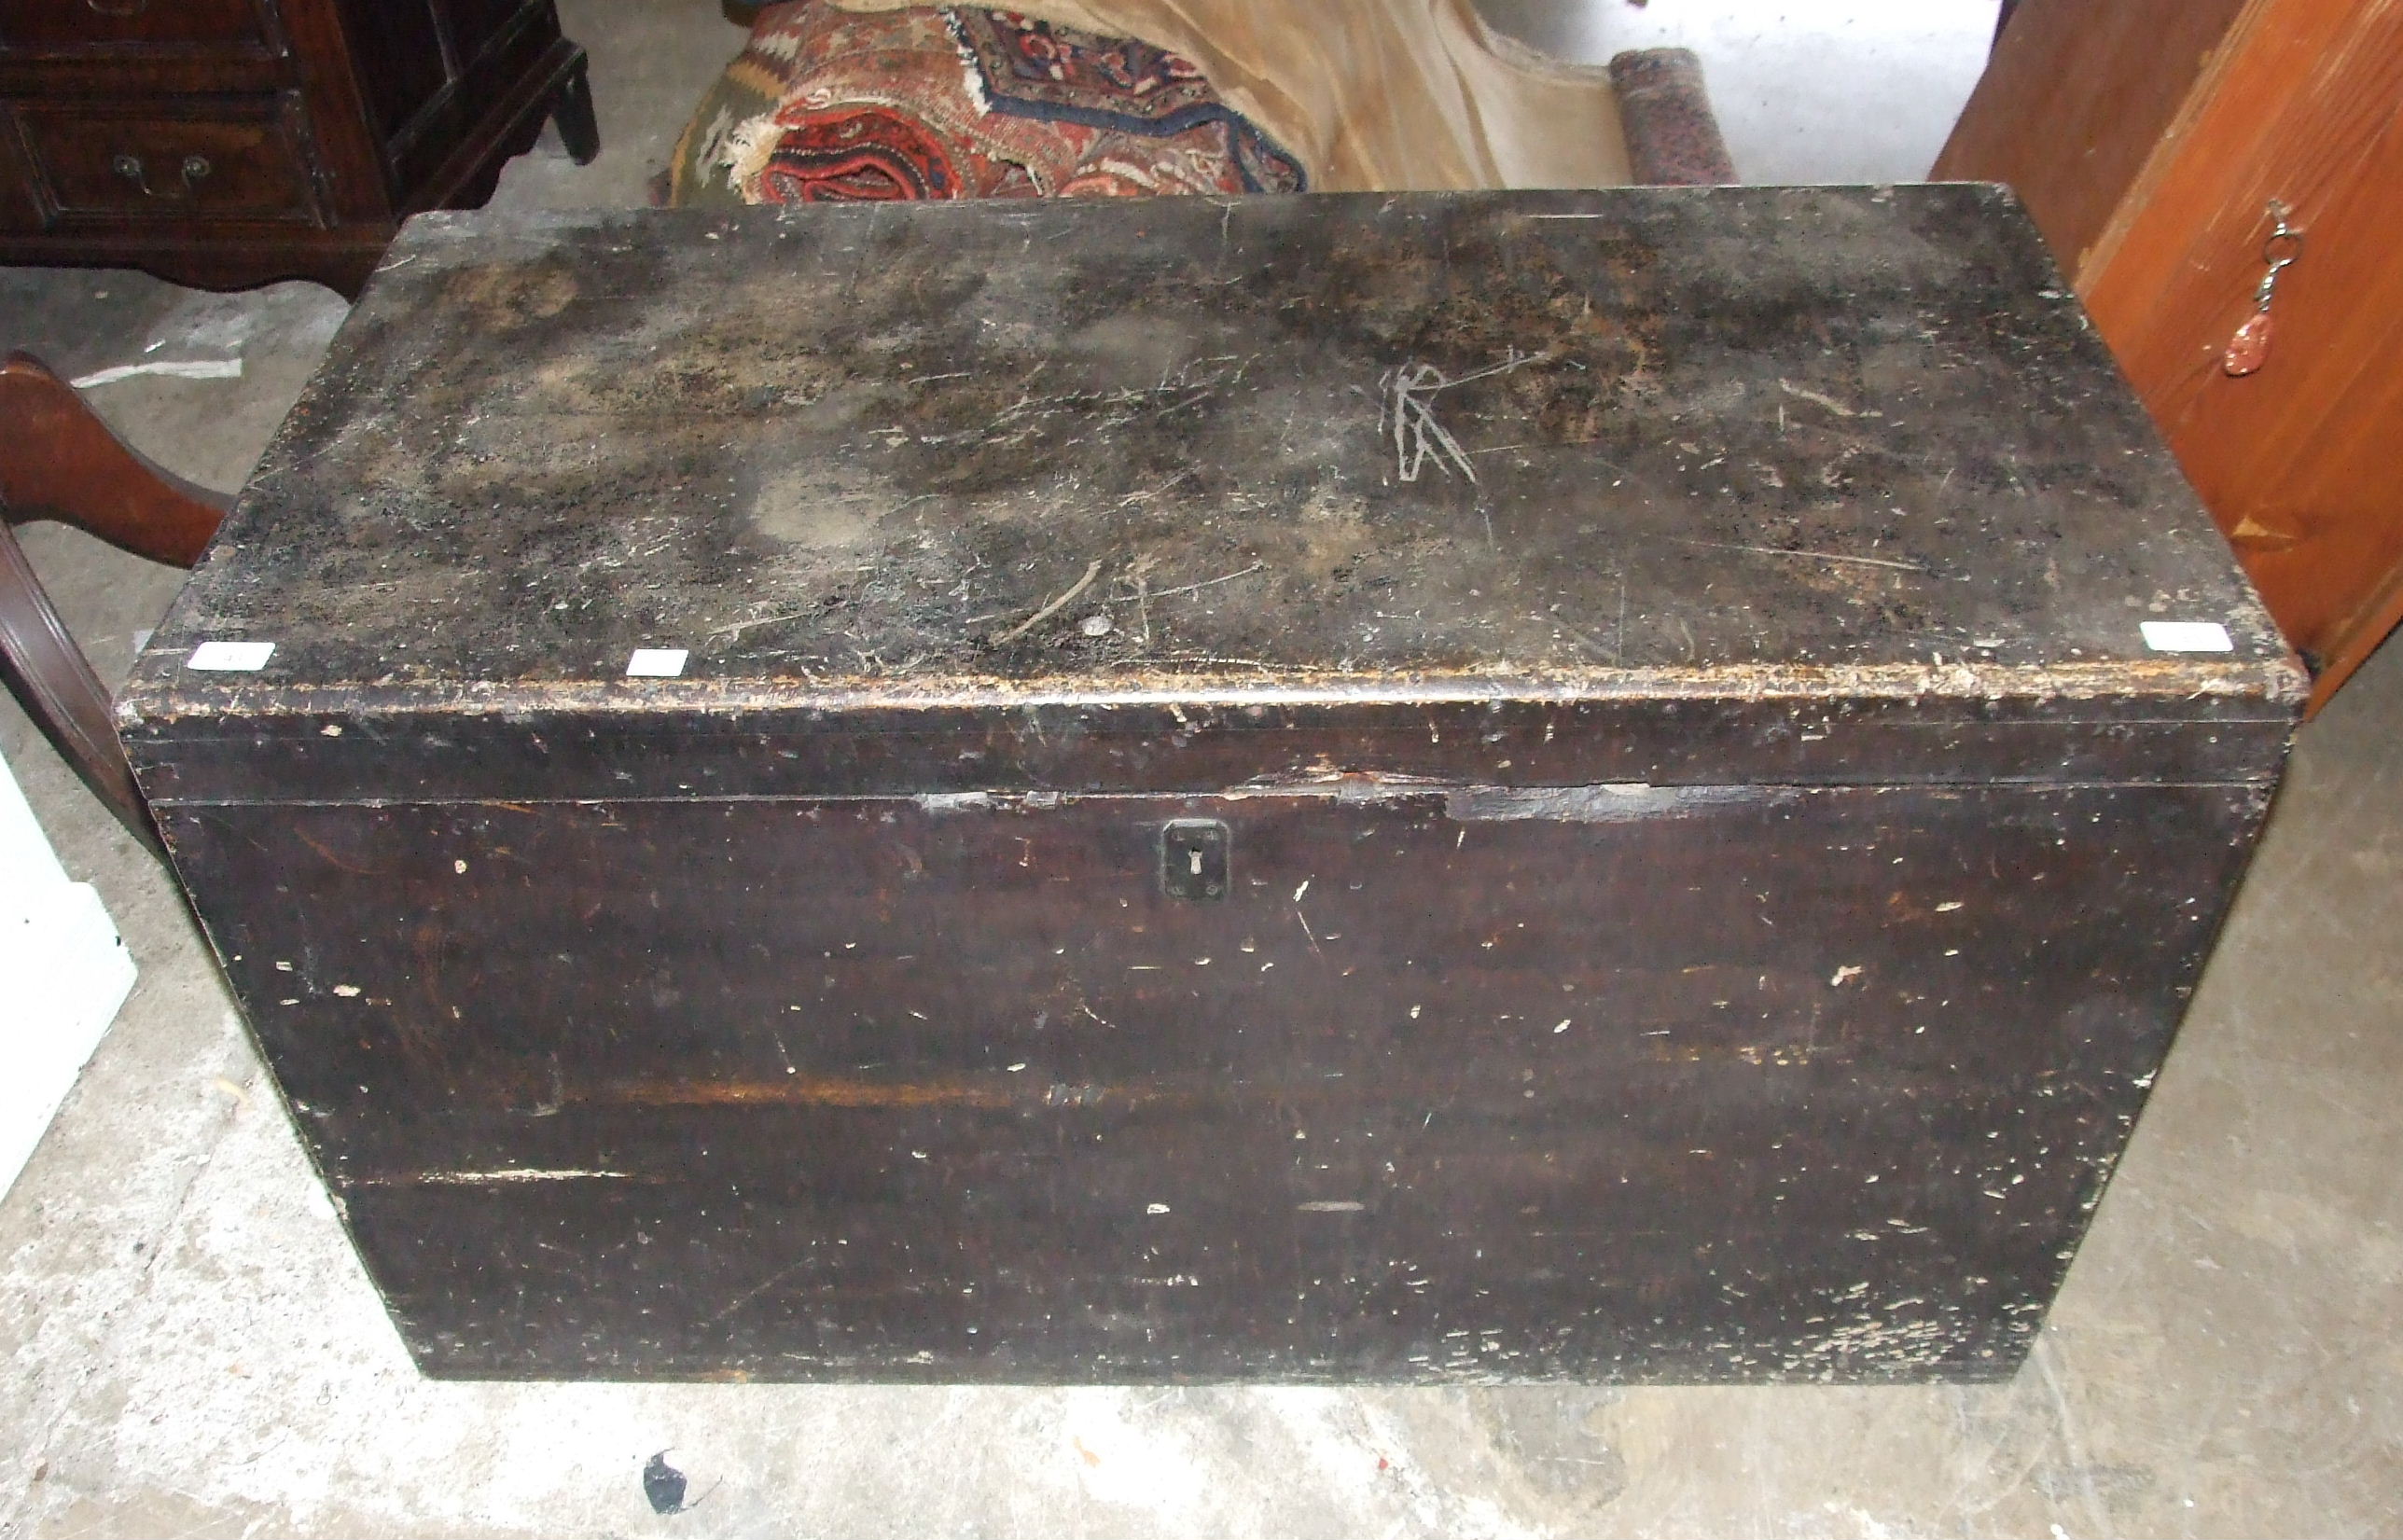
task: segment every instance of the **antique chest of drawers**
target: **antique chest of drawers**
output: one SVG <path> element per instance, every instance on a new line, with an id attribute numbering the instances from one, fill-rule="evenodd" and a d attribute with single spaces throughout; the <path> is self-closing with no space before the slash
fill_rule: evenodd
<path id="1" fill-rule="evenodd" d="M 229 288 L 299 276 L 355 295 L 407 214 L 489 198 L 505 160 L 530 147 L 549 115 L 579 161 L 599 151 L 583 51 L 562 37 L 553 0 L 7 0 L 0 6 L 0 262 L 140 266 L 178 282 Z"/>
<path id="2" fill-rule="evenodd" d="M 1046 1380 L 1999 1378 L 2021 1361 L 2160 1067 L 2278 779 L 2303 681 L 2007 192 L 1947 187 L 1702 189 L 421 218 L 407 229 L 134 675 L 121 726 L 175 862 L 315 1162 L 417 1361 L 438 1374 Z"/>

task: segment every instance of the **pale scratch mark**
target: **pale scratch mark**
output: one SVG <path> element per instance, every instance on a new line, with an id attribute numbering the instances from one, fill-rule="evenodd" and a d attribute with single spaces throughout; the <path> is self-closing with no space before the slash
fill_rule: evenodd
<path id="1" fill-rule="evenodd" d="M 703 634 L 709 637 L 734 636 L 752 629 L 805 617 L 818 612 L 814 608 L 776 613 L 713 629 Z"/>
<path id="2" fill-rule="evenodd" d="M 1149 618 L 1147 578 L 1142 571 L 1138 569 L 1135 577 L 1139 629 L 1139 645 L 1146 654 L 1152 646 L 1152 635 Z"/>
<path id="3" fill-rule="evenodd" d="M 1512 348 L 1504 362 L 1453 379 L 1430 363 L 1408 362 L 1381 379 L 1380 391 L 1388 395 L 1390 413 L 1381 405 L 1380 432 L 1389 420 L 1396 454 L 1396 475 L 1401 481 L 1416 482 L 1430 452 L 1448 473 L 1455 470 L 1473 484 L 1479 479 L 1466 453 L 1433 414 L 1433 399 L 1439 392 L 1541 361 L 1544 354 L 1521 355 Z"/>
<path id="4" fill-rule="evenodd" d="M 1389 377 L 1381 375 L 1378 390 L 1373 394 L 1356 384 L 1347 387 L 1351 393 L 1371 401 L 1377 411 L 1376 435 L 1381 442 L 1386 434 L 1388 395 L 1386 386 Z"/>
<path id="5" fill-rule="evenodd" d="M 2093 1467 L 2087 1444 L 2050 1353 L 2054 1339 L 2041 1335 L 2029 1359 L 2036 1366 L 2053 1409 L 2068 1466 L 2077 1474 L 2089 1528 L 2095 1533 L 2104 1533 L 2112 1526 L 2093 1478 Z"/>
<path id="6" fill-rule="evenodd" d="M 1581 642 L 1598 657 L 1609 656 L 1615 665 L 1617 661 L 1615 649 L 1604 645 L 1599 639 L 1585 631 L 1562 620 L 1558 617 L 1538 615 L 1537 619 L 1549 624 L 1558 631 Z"/>
<path id="7" fill-rule="evenodd" d="M 1081 577 L 1067 590 L 1012 629 L 992 639 L 994 645 L 1004 645 L 1023 635 L 1044 620 L 1056 614 L 1073 601 L 1096 580 L 1104 565 L 1103 560 L 1096 559 L 1090 562 Z"/>
<path id="8" fill-rule="evenodd" d="M 1318 939 L 1309 925 L 1300 907 L 1301 902 L 1314 881 L 1314 877 L 1306 877 L 1296 889 L 1292 896 L 1296 918 L 1303 931 L 1313 952 L 1324 962 L 1324 955 L 1318 944 Z"/>
<path id="9" fill-rule="evenodd" d="M 1213 398 L 1216 394 L 1215 390 L 1204 387 L 1197 390 L 1189 395 L 1164 408 L 1156 409 L 1155 420 L 1166 417 L 1206 399 Z"/>
<path id="10" fill-rule="evenodd" d="M 1882 417 L 1882 413 L 1874 410 L 1849 407 L 1821 393 L 1798 385 L 1791 382 L 1781 378 L 1778 382 L 1780 389 L 1790 395 L 1817 405 L 1841 418 Z"/>
<path id="11" fill-rule="evenodd" d="M 1219 665 L 1249 667 L 1271 673 L 1280 666 L 1262 659 L 1205 654 L 1176 654 L 1162 657 L 1154 660 L 1161 663 L 1186 665 Z"/>
<path id="12" fill-rule="evenodd" d="M 1122 510 L 1157 498 L 1199 475 L 1198 470 L 1188 467 L 1156 487 L 1128 494 L 1119 500 L 1118 508 Z"/>
<path id="13" fill-rule="evenodd" d="M 1251 566 L 1218 577 L 1152 592 L 1149 597 L 1153 599 L 1163 599 L 1195 591 L 1238 579 L 1264 570 L 1265 562 L 1255 562 Z"/>
<path id="14" fill-rule="evenodd" d="M 607 1169 L 547 1169 L 505 1168 L 490 1171 L 436 1171 L 421 1172 L 406 1180 L 424 1185 L 452 1186 L 479 1186 L 497 1184 L 517 1184 L 586 1180 L 632 1180 L 632 1173 Z M 383 1185 L 373 1181 L 363 1181 L 359 1185 Z"/>
<path id="15" fill-rule="evenodd" d="M 1434 419 L 1429 402 L 1415 394 L 1431 381 L 1445 378 L 1431 365 L 1408 365 L 1381 378 L 1380 389 L 1390 404 L 1390 410 L 1381 410 L 1381 423 L 1389 420 L 1396 455 L 1396 475 L 1404 483 L 1417 480 L 1431 446 L 1442 451 L 1437 463 L 1449 471 L 1453 465 L 1474 483 L 1474 468 L 1468 464 L 1452 437 Z"/>
<path id="16" fill-rule="evenodd" d="M 1787 549 L 1736 544 L 1677 538 L 1675 543 L 1702 548 L 1735 551 L 1766 556 L 1811 560 L 1838 563 L 1864 565 L 1907 572 L 1924 576 L 1933 576 L 1926 567 L 1916 563 L 1879 558 L 1815 551 Z"/>
<path id="17" fill-rule="evenodd" d="M 713 1323 L 722 1322 L 785 1280 L 811 1266 L 816 1259 L 813 1257 L 777 1270 L 751 1288 L 741 1293 L 710 1318 Z"/>

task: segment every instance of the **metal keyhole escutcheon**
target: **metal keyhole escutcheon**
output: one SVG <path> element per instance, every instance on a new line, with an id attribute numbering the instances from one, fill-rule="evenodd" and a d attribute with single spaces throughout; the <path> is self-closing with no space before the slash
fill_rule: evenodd
<path id="1" fill-rule="evenodd" d="M 1224 898 L 1229 889 L 1231 837 L 1226 824 L 1213 820 L 1174 820 L 1164 825 L 1160 837 L 1160 882 L 1168 897 L 1191 901 L 1211 901 Z"/>

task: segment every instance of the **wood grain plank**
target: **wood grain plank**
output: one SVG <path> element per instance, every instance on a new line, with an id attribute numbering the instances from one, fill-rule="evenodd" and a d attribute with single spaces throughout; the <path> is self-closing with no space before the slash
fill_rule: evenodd
<path id="1" fill-rule="evenodd" d="M 2017 189 L 2065 270 L 2077 278 L 2165 138 L 2248 0 L 2022 0 L 1999 39 L 1990 62 L 1929 174 L 1933 180 L 1998 180 Z"/>
<path id="2" fill-rule="evenodd" d="M 2156 181 L 2085 284 L 2090 311 L 2289 638 L 2318 668 L 2321 700 L 2391 625 L 2392 588 L 2403 563 L 2403 465 L 2392 450 L 2403 430 L 2403 7 L 2325 0 L 2279 0 L 2242 28 L 2227 62 Z M 2305 237 L 2304 258 L 2282 277 L 2273 309 L 2274 346 L 2260 373 L 2231 380 L 2217 367 L 2220 349 L 2253 307 L 2271 199 L 2284 202 Z"/>
<path id="3" fill-rule="evenodd" d="M 420 1363 L 438 1375 L 1033 1380 L 1999 1378 L 2024 1353 L 2163 1052 L 2267 798 L 2252 787 L 1729 789 L 1702 797 L 1590 790 L 1609 816 L 1562 816 L 1575 799 L 1420 790 L 1363 804 L 1278 797 L 1071 798 L 1053 806 L 931 811 L 910 799 L 170 810 L 167 824 L 279 1083 Z M 1209 905 L 1162 895 L 1155 843 L 1164 820 L 1202 816 L 1229 825 L 1235 895 Z"/>

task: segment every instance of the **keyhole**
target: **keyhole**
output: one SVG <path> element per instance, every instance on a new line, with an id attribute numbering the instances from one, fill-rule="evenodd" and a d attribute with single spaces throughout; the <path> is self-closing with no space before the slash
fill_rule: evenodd
<path id="1" fill-rule="evenodd" d="M 1182 900 L 1222 898 L 1228 891 L 1229 835 L 1225 825 L 1210 820 L 1173 820 L 1161 829 L 1158 876 L 1166 896 Z"/>

